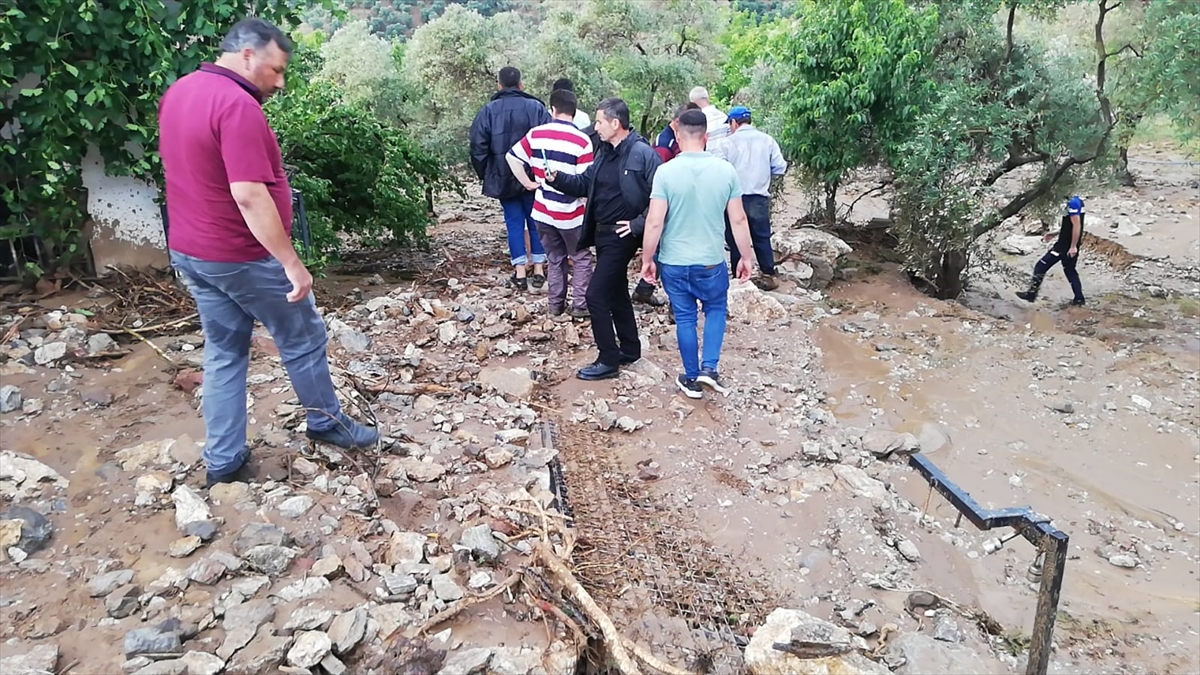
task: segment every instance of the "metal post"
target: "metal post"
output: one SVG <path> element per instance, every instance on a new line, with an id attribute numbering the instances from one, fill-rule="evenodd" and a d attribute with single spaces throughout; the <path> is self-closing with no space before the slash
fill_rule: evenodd
<path id="1" fill-rule="evenodd" d="M 1034 625 L 1031 637 L 1026 675 L 1043 675 L 1047 673 L 1049 660 L 1052 649 L 1054 627 L 1068 553 L 1069 536 L 1055 529 L 1042 537 L 1041 548 L 1045 555 Z"/>
<path id="2" fill-rule="evenodd" d="M 1069 536 L 1051 525 L 1049 520 L 1033 511 L 1030 507 L 1012 507 L 1001 509 L 985 509 L 926 457 L 918 453 L 909 457 L 909 464 L 930 484 L 931 488 L 943 496 L 963 515 L 982 531 L 1011 526 L 1024 538 L 1037 547 L 1040 555 L 1044 554 L 1043 568 L 1026 675 L 1046 675 L 1053 639 L 1053 632 L 1069 546 Z M 988 552 L 999 550 L 1010 537 L 998 540 Z"/>

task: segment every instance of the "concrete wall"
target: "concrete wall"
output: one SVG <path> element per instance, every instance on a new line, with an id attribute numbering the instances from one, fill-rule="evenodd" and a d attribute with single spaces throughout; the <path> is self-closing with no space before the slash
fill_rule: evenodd
<path id="1" fill-rule="evenodd" d="M 82 180 L 88 192 L 87 208 L 92 220 L 89 237 L 97 274 L 104 275 L 108 273 L 107 265 L 165 268 L 169 264 L 160 209 L 156 200 L 159 190 L 153 185 L 134 178 L 105 175 L 103 159 L 95 148 L 91 148 L 84 160 L 82 168 Z"/>

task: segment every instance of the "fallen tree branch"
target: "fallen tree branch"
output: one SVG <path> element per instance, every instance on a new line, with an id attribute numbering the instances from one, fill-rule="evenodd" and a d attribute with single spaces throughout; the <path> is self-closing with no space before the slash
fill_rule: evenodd
<path id="1" fill-rule="evenodd" d="M 126 333 L 149 345 L 160 357 L 166 361 L 173 367 L 178 367 L 178 364 L 172 359 L 160 348 L 152 341 L 138 332 L 131 329 L 126 328 L 121 331 Z"/>
<path id="2" fill-rule="evenodd" d="M 427 395 L 449 395 L 457 391 L 453 388 L 431 383 L 417 383 L 413 384 L 397 383 L 386 383 L 382 385 L 365 385 L 364 390 L 372 394 L 387 393 L 412 396 Z"/>
<path id="3" fill-rule="evenodd" d="M 463 598 L 454 604 L 429 618 L 416 629 L 406 635 L 409 639 L 418 637 L 434 627 L 453 618 L 466 609 L 489 600 L 513 587 L 522 580 L 523 572 L 518 572 L 511 575 L 495 588 L 480 595 Z M 398 628 L 384 639 L 385 643 L 391 640 L 401 630 Z"/>

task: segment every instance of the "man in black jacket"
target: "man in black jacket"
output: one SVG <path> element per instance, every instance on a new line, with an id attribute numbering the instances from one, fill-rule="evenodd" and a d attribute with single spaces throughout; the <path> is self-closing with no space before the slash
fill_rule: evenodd
<path id="1" fill-rule="evenodd" d="M 619 98 L 608 98 L 599 104 L 593 127 L 600 140 L 594 162 L 583 175 L 569 175 L 546 172 L 547 183 L 564 194 L 588 198 L 579 247 L 596 247 L 596 264 L 587 293 L 587 302 L 599 355 L 596 362 L 579 370 L 576 376 L 584 380 L 597 380 L 617 377 L 620 365 L 636 362 L 641 356 L 641 346 L 628 285 L 628 266 L 640 245 L 654 174 L 662 161 L 647 141 L 630 128 L 630 113 L 627 104 Z"/>
<path id="2" fill-rule="evenodd" d="M 543 102 L 522 90 L 520 70 L 512 66 L 502 68 L 498 75 L 498 91 L 476 116 L 470 130 L 470 151 L 472 166 L 482 182 L 483 195 L 499 199 L 504 215 L 511 260 L 514 271 L 509 283 L 519 291 L 526 290 L 530 281 L 537 290 L 545 284 L 544 267 L 546 256 L 531 216 L 535 194 L 517 181 L 506 161 L 507 152 L 534 127 L 549 123 L 551 118 Z M 533 266 L 532 278 L 527 281 L 528 264 Z M 526 250 L 525 237 L 526 230 L 529 234 L 529 251 Z"/>

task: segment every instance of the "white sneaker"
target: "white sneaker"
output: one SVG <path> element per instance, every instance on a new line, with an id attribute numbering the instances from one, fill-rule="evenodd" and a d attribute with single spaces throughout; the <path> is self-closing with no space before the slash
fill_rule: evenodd
<path id="1" fill-rule="evenodd" d="M 725 396 L 729 394 L 731 390 L 722 383 L 717 372 L 709 369 L 705 369 L 700 372 L 695 381 L 700 384 L 704 385 Z"/>
<path id="2" fill-rule="evenodd" d="M 703 397 L 703 391 L 697 381 L 688 379 L 685 375 L 681 374 L 676 379 L 676 384 L 683 394 L 689 398 L 695 399 L 699 399 Z"/>

